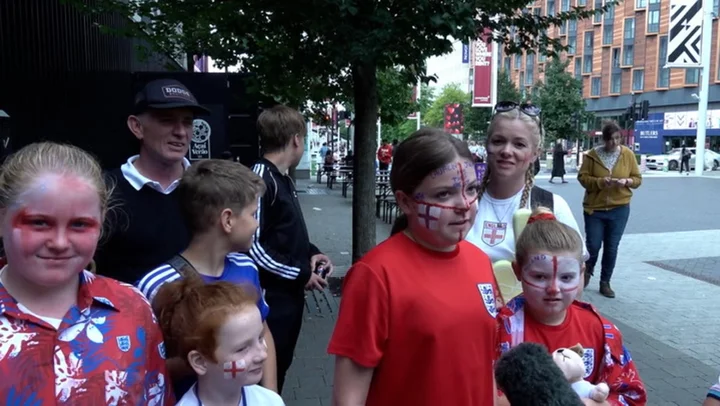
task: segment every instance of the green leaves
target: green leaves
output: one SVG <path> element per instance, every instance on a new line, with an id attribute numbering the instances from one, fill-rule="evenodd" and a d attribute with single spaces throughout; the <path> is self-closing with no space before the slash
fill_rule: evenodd
<path id="1" fill-rule="evenodd" d="M 566 139 L 583 138 L 580 129 L 580 123 L 584 122 L 589 113 L 585 112 L 586 103 L 582 96 L 582 83 L 566 70 L 570 62 L 554 57 L 547 60 L 545 67 L 545 83 L 538 83 L 534 89 L 535 97 L 533 101 L 541 107 L 543 124 L 546 133 L 545 142 L 550 144 L 559 139 Z"/>

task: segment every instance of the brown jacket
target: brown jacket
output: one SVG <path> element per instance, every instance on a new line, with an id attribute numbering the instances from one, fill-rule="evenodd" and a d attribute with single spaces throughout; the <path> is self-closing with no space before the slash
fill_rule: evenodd
<path id="1" fill-rule="evenodd" d="M 632 189 L 638 188 L 642 184 L 642 179 L 634 153 L 627 147 L 621 146 L 621 153 L 612 171 L 605 167 L 595 149 L 587 153 L 578 174 L 578 180 L 586 190 L 583 202 L 584 212 L 591 215 L 595 210 L 608 210 L 629 204 L 633 193 Z M 628 187 L 606 186 L 605 181 L 606 176 L 615 179 L 632 178 L 632 184 Z"/>

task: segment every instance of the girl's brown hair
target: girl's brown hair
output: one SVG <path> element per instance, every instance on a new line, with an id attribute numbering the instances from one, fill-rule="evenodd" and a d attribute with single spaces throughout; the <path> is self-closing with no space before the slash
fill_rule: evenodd
<path id="1" fill-rule="evenodd" d="M 525 264 L 531 252 L 542 251 L 546 251 L 551 253 L 564 252 L 568 252 L 574 254 L 582 263 L 583 257 L 583 241 L 578 232 L 571 227 L 555 219 L 550 210 L 544 207 L 538 207 L 533 212 L 530 218 L 533 219 L 543 214 L 549 214 L 554 219 L 538 219 L 535 221 L 529 221 L 521 233 L 516 242 L 516 262 L 521 265 Z"/>
<path id="2" fill-rule="evenodd" d="M 438 129 L 424 128 L 415 132 L 397 146 L 395 151 L 390 178 L 392 192 L 401 191 L 411 197 L 416 189 L 428 175 L 459 157 L 472 161 L 472 155 L 466 143 Z M 407 228 L 408 222 L 406 215 L 400 215 L 396 220 L 391 233 L 394 234 Z"/>
<path id="3" fill-rule="evenodd" d="M 204 283 L 200 278 L 183 278 L 163 285 L 153 300 L 152 307 L 163 333 L 168 357 L 180 357 L 186 360 L 190 351 L 196 350 L 208 359 L 217 362 L 215 355 L 218 331 L 229 316 L 250 307 L 257 306 L 258 294 L 254 288 L 227 282 Z"/>
<path id="4" fill-rule="evenodd" d="M 543 130 L 539 118 L 529 116 L 518 109 L 514 109 L 509 111 L 495 114 L 492 119 L 487 132 L 488 136 L 486 140 L 486 150 L 489 150 L 489 144 L 494 133 L 499 123 L 504 120 L 519 120 L 525 123 L 531 131 L 531 142 L 534 149 L 539 149 L 543 142 Z M 519 208 L 526 208 L 530 197 L 530 192 L 534 185 L 534 162 L 529 165 L 525 177 L 525 186 L 520 201 Z M 478 199 L 481 199 L 487 188 L 491 180 L 491 168 L 488 164 L 481 182 L 478 194 Z"/>

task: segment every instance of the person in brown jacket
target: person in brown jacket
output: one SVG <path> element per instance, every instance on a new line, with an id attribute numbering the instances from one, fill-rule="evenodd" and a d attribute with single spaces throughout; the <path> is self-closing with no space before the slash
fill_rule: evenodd
<path id="1" fill-rule="evenodd" d="M 610 285 L 610 281 L 616 262 L 618 247 L 626 226 L 630 212 L 630 203 L 633 193 L 632 189 L 636 189 L 641 185 L 642 179 L 634 153 L 628 148 L 621 144 L 620 127 L 614 122 L 607 122 L 602 129 L 604 144 L 596 147 L 587 154 L 578 175 L 579 182 L 586 190 L 583 201 L 586 242 L 589 258 L 586 262 L 585 287 L 589 284 L 594 272 L 599 250 L 603 246 L 600 281 L 600 293 L 605 297 L 614 298 L 615 294 Z"/>

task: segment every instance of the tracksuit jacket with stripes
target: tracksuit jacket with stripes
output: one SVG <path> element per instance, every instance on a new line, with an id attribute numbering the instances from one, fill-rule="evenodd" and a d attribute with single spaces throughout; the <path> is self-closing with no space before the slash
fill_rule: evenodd
<path id="1" fill-rule="evenodd" d="M 262 157 L 253 167 L 253 171 L 263 178 L 267 189 L 258 202 L 257 218 L 259 225 L 249 254 L 261 270 L 260 277 L 261 284 L 264 289 L 302 292 L 311 275 L 310 257 L 321 252 L 310 242 L 307 229 L 293 180 L 288 176 L 279 172 L 276 165 Z"/>

